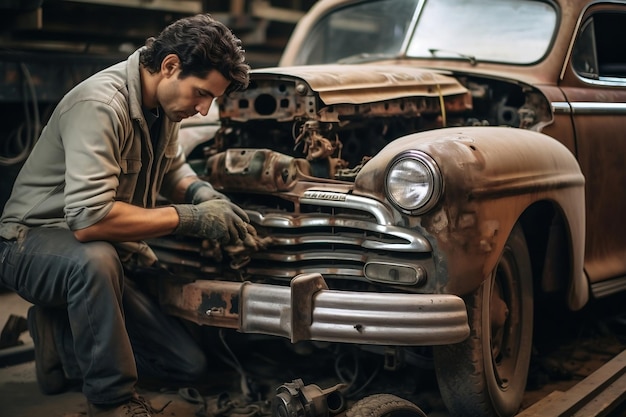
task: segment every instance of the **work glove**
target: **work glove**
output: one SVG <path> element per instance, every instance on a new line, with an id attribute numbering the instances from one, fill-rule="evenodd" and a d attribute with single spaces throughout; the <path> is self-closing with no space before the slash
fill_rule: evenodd
<path id="1" fill-rule="evenodd" d="M 202 255 L 214 259 L 218 262 L 222 262 L 226 254 L 230 260 L 230 268 L 236 270 L 241 268 L 250 262 L 252 253 L 266 249 L 269 245 L 273 243 L 274 239 L 269 236 L 262 237 L 258 235 L 254 226 L 250 224 L 246 224 L 247 234 L 246 238 L 238 241 L 234 244 L 219 245 L 217 242 L 206 239 L 202 241 Z"/>
<path id="2" fill-rule="evenodd" d="M 198 237 L 217 242 L 223 245 L 235 244 L 240 241 L 244 241 L 249 240 L 247 225 L 249 219 L 244 210 L 227 200 L 217 199 L 198 203 L 200 204 L 177 204 L 173 205 L 179 216 L 179 224 L 173 233 L 178 234 Z"/>
<path id="3" fill-rule="evenodd" d="M 198 204 L 207 201 L 216 200 L 218 199 L 230 201 L 228 197 L 221 193 L 215 190 L 211 184 L 205 181 L 201 180 L 197 180 L 190 184 L 187 189 L 185 193 L 185 202 L 192 204 Z"/>

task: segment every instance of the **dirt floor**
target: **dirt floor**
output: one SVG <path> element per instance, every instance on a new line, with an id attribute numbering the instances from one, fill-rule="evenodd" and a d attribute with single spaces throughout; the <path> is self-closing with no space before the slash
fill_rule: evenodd
<path id="1" fill-rule="evenodd" d="M 433 371 L 429 367 L 427 351 L 409 359 L 415 365 L 399 371 L 382 370 L 376 366 L 380 352 L 367 352 L 346 347 L 335 348 L 325 344 L 303 344 L 295 349 L 286 340 L 262 337 L 251 339 L 230 331 L 215 340 L 222 345 L 212 353 L 216 364 L 214 372 L 196 386 L 190 387 L 168 386 L 166 382 L 142 381 L 138 390 L 156 409 L 165 406 L 161 416 L 188 417 L 258 417 L 271 415 L 271 399 L 280 385 L 290 387 L 300 377 L 305 385 L 314 384 L 322 389 L 333 387 L 339 379 L 356 382 L 352 397 L 360 398 L 373 393 L 391 392 L 416 404 L 431 417 L 449 417 L 439 396 Z M 586 313 L 573 321 L 573 326 L 561 326 L 544 329 L 552 343 L 538 343 L 533 361 L 523 408 L 529 406 L 555 390 L 565 391 L 583 379 L 626 348 L 626 321 L 621 300 L 594 307 L 592 314 Z M 78 386 L 66 393 L 50 396 L 41 395 L 37 387 L 31 341 L 27 331 L 20 335 L 19 346 L 0 351 L 0 405 L 0 417 L 77 417 L 86 415 L 86 404 Z M 13 293 L 0 293 L 0 324 L 4 325 L 11 315 L 25 317 L 29 305 Z M 619 417 L 626 414 L 620 413 L 610 417 Z M 17 355 L 6 354 L 16 351 Z"/>

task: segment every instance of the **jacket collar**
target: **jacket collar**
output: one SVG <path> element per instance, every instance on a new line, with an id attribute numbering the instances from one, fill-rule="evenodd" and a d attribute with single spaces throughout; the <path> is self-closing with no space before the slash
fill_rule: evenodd
<path id="1" fill-rule="evenodd" d="M 139 61 L 140 51 L 144 48 L 140 48 L 128 57 L 126 69 L 127 73 L 127 85 L 129 93 L 129 102 L 130 114 L 132 119 L 144 119 L 142 108 L 142 92 L 140 72 L 139 68 L 140 64 Z"/>

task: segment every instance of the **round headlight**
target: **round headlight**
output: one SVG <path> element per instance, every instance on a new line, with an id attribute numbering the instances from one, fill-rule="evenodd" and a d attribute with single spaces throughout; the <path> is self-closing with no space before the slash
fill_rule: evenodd
<path id="1" fill-rule="evenodd" d="M 427 211 L 437 203 L 441 194 L 442 186 L 442 180 L 440 172 L 434 160 L 425 153 L 418 151 L 412 151 L 398 156 L 392 161 L 387 172 L 385 184 L 388 199 L 402 211 L 409 214 L 418 214 Z"/>

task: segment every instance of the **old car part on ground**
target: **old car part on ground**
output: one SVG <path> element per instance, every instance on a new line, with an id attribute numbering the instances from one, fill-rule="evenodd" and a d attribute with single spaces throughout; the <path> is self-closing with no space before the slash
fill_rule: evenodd
<path id="1" fill-rule="evenodd" d="M 219 99 L 220 128 L 201 153 L 200 174 L 245 209 L 260 237 L 270 239 L 265 249 L 230 260 L 228 248 L 212 247 L 193 239 L 164 238 L 150 242 L 170 276 L 159 281 L 157 291 L 166 310 L 196 323 L 288 338 L 294 343 L 309 340 L 352 344 L 381 352 L 391 368 L 404 366 L 404 359 L 422 347 L 430 347 L 443 400 L 454 416 L 512 416 L 518 411 L 528 374 L 534 335 L 545 322 L 544 309 L 556 305 L 557 316 L 583 308 L 589 300 L 607 296 L 626 289 L 626 235 L 613 223 L 626 212 L 623 132 L 626 128 L 626 61 L 623 28 L 626 23 L 625 2 L 485 0 L 464 3 L 451 0 L 328 0 L 318 2 L 296 27 L 278 68 L 254 69 L 249 89 Z"/>
<path id="2" fill-rule="evenodd" d="M 304 385 L 302 380 L 298 379 L 290 383 L 284 384 L 277 388 L 277 393 L 272 402 L 272 417 L 323 417 L 334 416 L 344 411 L 346 407 L 345 402 L 340 393 L 341 384 L 322 391 L 316 384 Z M 426 417 L 425 413 L 418 407 L 409 401 L 390 394 L 376 394 L 359 400 L 346 411 L 346 417 Z"/>

